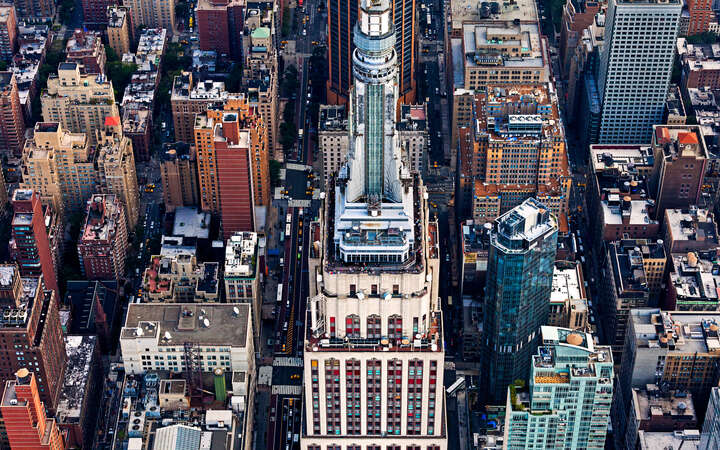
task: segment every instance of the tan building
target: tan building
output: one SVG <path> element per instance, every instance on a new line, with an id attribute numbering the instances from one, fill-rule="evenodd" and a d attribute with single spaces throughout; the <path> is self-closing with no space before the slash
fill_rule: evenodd
<path id="1" fill-rule="evenodd" d="M 25 122 L 20 101 L 16 75 L 11 72 L 0 72 L 0 154 L 7 156 L 12 156 L 16 157 L 20 155 L 24 146 L 25 140 Z"/>
<path id="2" fill-rule="evenodd" d="M 126 7 L 113 5 L 108 7 L 107 14 L 108 25 L 106 30 L 109 44 L 119 57 L 126 53 L 130 53 L 133 34 L 130 10 Z"/>
<path id="3" fill-rule="evenodd" d="M 22 188 L 35 190 L 40 194 L 44 202 L 50 202 L 56 211 L 82 211 L 86 202 L 97 189 L 96 162 L 94 149 L 88 145 L 86 133 L 72 133 L 63 129 L 62 124 L 50 122 L 40 122 L 35 125 L 34 139 L 26 142 L 23 154 L 23 179 Z"/>
<path id="4" fill-rule="evenodd" d="M 104 192 L 117 195 L 123 203 L 129 229 L 134 230 L 138 220 L 139 210 L 139 194 L 133 149 L 130 139 L 123 135 L 119 117 L 107 117 L 104 131 L 98 133 L 98 176 L 100 184 L 104 186 Z"/>
<path id="5" fill-rule="evenodd" d="M 122 3 L 131 10 L 132 16 L 132 26 L 137 27 L 144 26 L 148 28 L 163 28 L 167 30 L 168 34 L 172 35 L 175 30 L 175 0 L 128 0 Z"/>
<path id="6" fill-rule="evenodd" d="M 243 85 L 251 106 L 257 106 L 261 116 L 266 124 L 269 148 L 273 158 L 279 161 L 284 160 L 284 153 L 278 138 L 278 115 L 277 92 L 278 88 L 277 57 L 273 43 L 273 32 L 271 26 L 261 26 L 253 29 L 246 41 L 245 54 L 245 65 Z"/>
<path id="7" fill-rule="evenodd" d="M 43 119 L 47 122 L 59 122 L 64 128 L 76 133 L 86 133 L 91 147 L 97 144 L 96 136 L 93 131 L 103 129 L 106 117 L 119 117 L 118 106 L 115 101 L 112 82 L 101 74 L 81 74 L 79 64 L 65 62 L 59 64 L 57 76 L 52 76 L 48 79 L 47 88 L 43 93 L 41 99 Z"/>
<path id="8" fill-rule="evenodd" d="M 160 166 L 163 191 L 163 198 L 167 212 L 174 211 L 176 207 L 199 205 L 199 198 L 197 176 L 197 163 L 195 157 L 195 153 L 188 144 L 176 143 L 165 150 L 161 155 L 162 160 Z"/>
<path id="9" fill-rule="evenodd" d="M 87 210 L 84 225 L 82 226 L 77 249 L 81 268 L 85 277 L 91 280 L 119 280 L 125 274 L 125 262 L 128 243 L 128 234 L 123 205 L 119 198 L 113 194 L 94 194 L 87 202 Z"/>
<path id="10" fill-rule="evenodd" d="M 255 80 L 243 89 L 250 107 L 256 107 L 259 113 L 266 125 L 268 147 L 268 151 L 272 158 L 278 161 L 284 161 L 284 151 L 278 140 L 278 105 L 277 82 L 274 74 L 269 74 L 269 79 L 263 79 Z"/>
<path id="11" fill-rule="evenodd" d="M 533 5 L 528 17 L 515 17 L 511 19 L 510 14 L 502 12 L 502 20 L 475 22 L 465 22 L 454 32 L 450 42 L 451 63 L 454 78 L 453 95 L 452 149 L 457 148 L 457 128 L 462 127 L 470 127 L 472 123 L 471 111 L 473 94 L 491 85 L 522 85 L 546 83 L 550 80 L 546 44 L 540 33 L 535 9 Z M 478 9 L 477 4 L 467 8 Z M 519 9 L 517 5 L 509 9 Z"/>
<path id="12" fill-rule="evenodd" d="M 564 131 L 560 122 L 557 107 L 545 84 L 538 85 L 488 86 L 485 93 L 476 95 L 475 113 L 473 129 L 460 142 L 461 164 L 461 176 L 466 186 L 472 179 L 474 184 L 472 197 L 464 190 L 461 198 L 464 208 L 471 207 L 474 221 L 478 224 L 489 222 L 518 205 L 530 196 L 536 196 L 553 210 L 562 227 L 563 217 L 567 211 L 571 182 L 565 145 Z M 466 130 L 461 130 L 462 136 L 466 135 Z"/>
<path id="13" fill-rule="evenodd" d="M 195 83 L 191 72 L 185 72 L 174 78 L 171 99 L 171 105 L 176 141 L 194 144 L 194 131 L 195 115 L 206 111 L 209 105 L 227 100 L 228 95 L 223 82 L 216 82 L 211 80 Z"/>

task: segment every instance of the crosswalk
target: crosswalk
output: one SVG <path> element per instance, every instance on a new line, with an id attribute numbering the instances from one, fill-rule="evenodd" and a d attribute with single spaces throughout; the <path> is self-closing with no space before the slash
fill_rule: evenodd
<path id="1" fill-rule="evenodd" d="M 296 385 L 273 385 L 271 389 L 271 394 L 275 395 L 298 396 L 302 396 L 302 386 Z"/>
<path id="2" fill-rule="evenodd" d="M 303 367 L 303 362 L 302 358 L 294 357 L 275 357 L 273 360 L 273 366 L 278 367 Z"/>

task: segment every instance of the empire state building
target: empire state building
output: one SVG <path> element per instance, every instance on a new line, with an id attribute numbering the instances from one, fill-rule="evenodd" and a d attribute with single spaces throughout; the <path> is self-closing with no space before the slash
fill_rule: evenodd
<path id="1" fill-rule="evenodd" d="M 315 450 L 442 450 L 447 448 L 443 381 L 444 347 L 442 336 L 442 315 L 438 296 L 439 256 L 437 223 L 429 219 L 426 203 L 427 194 L 419 175 L 410 171 L 403 160 L 395 125 L 395 107 L 398 95 L 395 37 L 389 0 L 361 0 L 359 16 L 354 34 L 355 50 L 353 56 L 354 85 L 350 95 L 350 148 L 347 162 L 330 182 L 318 220 L 310 225 L 312 244 L 308 263 L 310 286 L 304 343 L 304 415 L 301 448 Z"/>

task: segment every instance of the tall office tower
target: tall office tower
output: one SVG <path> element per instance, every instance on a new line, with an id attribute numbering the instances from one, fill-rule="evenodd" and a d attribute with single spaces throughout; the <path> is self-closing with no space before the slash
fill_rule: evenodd
<path id="1" fill-rule="evenodd" d="M 23 189 L 15 189 L 12 200 L 14 214 L 11 225 L 11 236 L 10 247 L 11 253 L 23 276 L 35 276 L 42 275 L 47 288 L 55 291 L 56 295 L 59 295 L 57 280 L 56 263 L 59 255 L 53 255 L 57 250 L 52 245 L 57 243 L 56 231 L 49 227 L 56 223 L 50 206 L 47 212 L 43 206 L 39 197 L 33 190 Z"/>
<path id="2" fill-rule="evenodd" d="M 0 405 L 0 412 L 4 420 L 4 424 L 11 449 L 64 450 L 65 446 L 61 432 L 55 420 L 46 416 L 45 405 L 41 400 L 36 375 L 25 368 L 17 370 L 14 379 L 6 381 Z"/>
<path id="3" fill-rule="evenodd" d="M 505 445 L 510 449 L 586 449 L 603 450 L 605 442 L 613 393 L 613 358 L 609 347 L 594 346 L 592 334 L 565 328 L 542 326 L 540 331 L 542 343 L 536 355 L 532 356 L 528 389 L 522 390 L 515 387 L 508 388 L 505 421 Z"/>
<path id="4" fill-rule="evenodd" d="M 108 23 L 107 8 L 121 3 L 117 0 L 82 0 L 83 20 L 84 26 L 91 29 L 104 29 Z"/>
<path id="5" fill-rule="evenodd" d="M 327 99 L 330 104 L 347 103 L 348 95 L 353 82 L 353 54 L 357 44 L 354 40 L 354 31 L 359 11 L 359 0 L 328 0 L 328 58 L 329 76 L 327 84 Z M 399 101 L 403 103 L 414 103 L 416 94 L 415 68 L 416 64 L 417 36 L 415 0 L 392 0 L 390 20 L 394 22 L 395 32 L 395 46 L 398 64 Z"/>
<path id="6" fill-rule="evenodd" d="M 501 402 L 505 399 L 508 387 L 517 379 L 526 380 L 529 374 L 531 357 L 536 351 L 540 338 L 540 326 L 547 324 L 557 242 L 557 220 L 543 204 L 531 198 L 495 220 L 493 224 L 486 279 L 484 317 L 485 349 L 485 371 L 490 401 Z"/>
<path id="7" fill-rule="evenodd" d="M 119 110 L 115 98 L 111 81 L 101 74 L 81 74 L 80 65 L 73 62 L 64 62 L 59 64 L 57 76 L 52 76 L 48 79 L 47 88 L 41 96 L 42 112 L 43 120 L 47 122 L 59 122 L 63 127 L 74 133 L 83 133 L 87 134 L 89 145 L 93 146 L 97 144 L 95 130 L 103 129 L 106 116 L 119 117 Z"/>
<path id="8" fill-rule="evenodd" d="M 567 212 L 572 179 L 570 175 L 565 145 L 565 138 L 556 103 L 545 85 L 517 85 L 510 87 L 492 85 L 486 87 L 486 92 L 476 95 L 475 124 L 469 132 L 473 139 L 461 139 L 459 145 L 461 160 L 461 193 L 459 199 L 465 210 L 471 209 L 473 220 L 478 224 L 491 222 L 529 197 L 536 197 L 559 218 Z"/>
<path id="9" fill-rule="evenodd" d="M 25 142 L 25 122 L 17 84 L 16 78 L 13 72 L 0 72 L 0 150 L 0 154 L 7 156 L 20 156 Z"/>
<path id="10" fill-rule="evenodd" d="M 560 52 L 560 68 L 563 76 L 567 77 L 570 71 L 571 61 L 575 53 L 576 47 L 581 44 L 584 32 L 587 28 L 591 27 L 595 19 L 596 14 L 600 11 L 601 6 L 601 2 L 593 0 L 587 0 L 577 1 L 567 0 L 563 9 L 560 43 L 559 54 Z"/>
<path id="11" fill-rule="evenodd" d="M 267 206 L 269 197 L 269 182 L 266 134 L 264 122 L 255 109 L 249 106 L 243 94 L 229 99 L 226 103 L 212 106 L 203 114 L 198 114 L 195 121 L 195 132 L 201 205 L 203 210 L 219 214 L 222 220 L 223 238 L 228 239 L 235 231 L 254 231 L 256 227 L 254 210 L 254 206 Z"/>
<path id="12" fill-rule="evenodd" d="M 225 55 L 237 61 L 241 61 L 244 24 L 243 19 L 243 12 L 246 6 L 244 2 L 237 0 L 199 0 L 197 4 L 197 24 L 200 49 L 204 51 L 215 51 L 219 55 Z"/>
<path id="13" fill-rule="evenodd" d="M 0 309 L 3 313 L 0 322 L 0 350 L 5 356 L 4 364 L 0 365 L 0 379 L 7 380 L 14 378 L 14 373 L 22 368 L 26 368 L 36 374 L 41 399 L 50 411 L 54 411 L 59 401 L 67 360 L 67 356 L 60 322 L 57 298 L 53 290 L 46 290 L 42 277 L 21 277 L 16 265 L 0 265 Z"/>
<path id="14" fill-rule="evenodd" d="M 108 6 L 106 13 L 107 26 L 106 30 L 109 45 L 116 53 L 120 57 L 126 53 L 130 53 L 133 40 L 134 32 L 131 15 L 129 8 L 122 6 Z"/>
<path id="15" fill-rule="evenodd" d="M 107 117 L 103 131 L 97 130 L 98 145 L 97 154 L 98 180 L 104 192 L 117 195 L 123 204 L 129 230 L 134 230 L 138 220 L 139 212 L 139 193 L 133 149 L 130 139 L 123 135 L 119 117 Z"/>
<path id="16" fill-rule="evenodd" d="M 175 143 L 167 148 L 161 155 L 160 167 L 163 190 L 163 199 L 168 212 L 174 211 L 178 207 L 199 205 L 199 199 L 197 175 L 197 163 L 195 157 L 195 153 L 188 144 L 180 143 Z"/>
<path id="17" fill-rule="evenodd" d="M 684 125 L 658 125 L 651 128 L 653 132 L 651 141 L 654 155 L 654 165 L 649 187 L 651 192 L 656 201 L 656 218 L 663 218 L 665 209 L 682 208 L 687 208 L 693 205 L 697 205 L 701 195 L 704 178 L 709 157 L 704 138 L 698 126 Z"/>
<path id="18" fill-rule="evenodd" d="M 87 213 L 78 240 L 78 253 L 82 271 L 87 279 L 118 280 L 123 276 L 125 269 L 125 260 L 128 243 L 127 234 L 127 228 L 123 205 L 118 196 L 111 194 L 95 194 L 87 203 Z"/>
<path id="19" fill-rule="evenodd" d="M 646 0 L 642 1 L 622 0 L 610 0 L 606 17 L 605 35 L 598 76 L 602 107 L 599 143 L 618 143 L 645 144 L 650 141 L 653 125 L 661 123 L 671 74 L 681 11 L 683 4 L 681 0 Z"/>
<path id="20" fill-rule="evenodd" d="M 18 29 L 16 11 L 14 5 L 0 5 L 0 58 L 6 62 L 11 60 L 17 48 Z"/>
<path id="21" fill-rule="evenodd" d="M 347 162 L 336 179 L 332 179 L 319 220 L 311 223 L 309 234 L 314 242 L 309 248 L 310 293 L 304 351 L 305 424 L 300 448 L 320 450 L 355 447 L 445 449 L 448 444 L 444 413 L 442 317 L 438 295 L 439 256 L 437 223 L 430 221 L 421 177 L 410 172 L 403 162 L 395 128 L 395 113 L 398 95 L 395 40 L 389 0 L 362 0 L 354 40 L 357 46 L 353 59 L 354 86 L 350 93 L 350 148 Z"/>
<path id="22" fill-rule="evenodd" d="M 18 17 L 22 19 L 48 19 L 52 20 L 54 18 L 56 11 L 55 0 L 15 0 L 14 2 Z"/>
<path id="23" fill-rule="evenodd" d="M 144 26 L 148 28 L 165 28 L 170 36 L 175 32 L 175 0 L 127 0 L 123 2 L 123 6 L 128 7 L 132 15 L 132 26 L 137 27 Z"/>

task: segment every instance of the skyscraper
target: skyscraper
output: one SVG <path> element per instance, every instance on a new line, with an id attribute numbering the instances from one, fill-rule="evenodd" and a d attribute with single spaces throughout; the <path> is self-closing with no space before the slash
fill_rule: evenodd
<path id="1" fill-rule="evenodd" d="M 538 350 L 537 355 L 533 355 L 527 393 L 514 387 L 508 388 L 505 422 L 505 443 L 509 449 L 592 449 L 599 450 L 604 448 L 613 394 L 613 364 L 612 353 L 609 347 L 594 346 L 592 334 L 564 328 L 544 326 L 540 329 L 543 344 Z"/>
<path id="2" fill-rule="evenodd" d="M 330 104 L 346 103 L 353 81 L 353 55 L 356 45 L 354 41 L 354 28 L 358 19 L 359 7 L 359 0 L 328 0 L 328 58 L 329 76 L 327 84 L 327 99 Z M 391 5 L 391 16 L 390 20 L 394 22 L 395 34 L 395 47 L 397 56 L 398 68 L 399 97 L 402 103 L 415 103 L 416 88 L 415 73 L 417 43 L 416 38 L 417 31 L 416 22 L 415 0 L 392 0 Z"/>
<path id="3" fill-rule="evenodd" d="M 22 275 L 43 275 L 47 288 L 53 290 L 59 296 L 55 263 L 57 256 L 53 258 L 53 251 L 57 251 L 50 242 L 55 240 L 48 236 L 49 226 L 55 221 L 51 220 L 46 221 L 46 215 L 39 195 L 32 190 L 24 189 L 16 189 L 13 193 L 12 201 L 14 213 L 11 226 L 11 234 L 10 249 Z M 49 206 L 48 215 L 52 215 L 51 206 Z"/>
<path id="4" fill-rule="evenodd" d="M 346 163 L 332 179 L 318 220 L 311 223 L 308 268 L 311 280 L 304 350 L 305 425 L 301 439 L 301 449 L 323 450 L 361 446 L 368 449 L 413 448 L 441 450 L 448 446 L 444 412 L 442 318 L 438 296 L 439 256 L 437 223 L 430 221 L 421 176 L 410 171 L 401 158 L 402 151 L 394 124 L 397 100 L 397 56 L 390 0 L 362 0 L 354 40 L 357 47 L 353 56 L 354 85 L 349 98 L 350 146 Z"/>
<path id="5" fill-rule="evenodd" d="M 495 220 L 493 224 L 486 282 L 484 330 L 485 336 L 485 371 L 488 375 L 487 383 L 490 399 L 501 403 L 506 397 L 508 386 L 516 379 L 527 379 L 531 359 L 540 339 L 540 327 L 547 323 L 557 241 L 557 220 L 543 204 L 531 198 Z"/>
<path id="6" fill-rule="evenodd" d="M 598 76 L 602 109 L 599 143 L 621 143 L 644 144 L 649 143 L 653 125 L 661 123 L 671 74 L 682 4 L 680 0 L 645 0 L 641 1 L 623 0 L 610 0 L 606 18 L 605 35 Z"/>
<path id="7" fill-rule="evenodd" d="M 25 141 L 25 124 L 16 78 L 12 72 L 0 72 L 0 154 L 7 156 L 19 156 L 22 152 Z"/>

